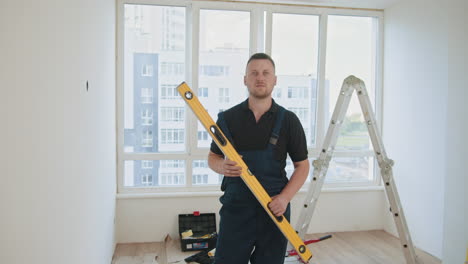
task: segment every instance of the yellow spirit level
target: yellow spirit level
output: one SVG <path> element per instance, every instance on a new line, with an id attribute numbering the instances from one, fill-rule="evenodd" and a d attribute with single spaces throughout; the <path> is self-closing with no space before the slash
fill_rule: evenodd
<path id="1" fill-rule="evenodd" d="M 250 171 L 245 163 L 226 137 L 210 116 L 188 85 L 184 82 L 176 88 L 182 97 L 189 106 L 227 158 L 237 163 L 242 169 L 241 177 L 251 191 L 284 235 L 293 246 L 303 262 L 308 263 L 313 254 L 311 253 L 297 233 L 283 216 L 276 217 L 269 209 L 268 205 L 272 200 L 271 198 L 256 178 Z"/>

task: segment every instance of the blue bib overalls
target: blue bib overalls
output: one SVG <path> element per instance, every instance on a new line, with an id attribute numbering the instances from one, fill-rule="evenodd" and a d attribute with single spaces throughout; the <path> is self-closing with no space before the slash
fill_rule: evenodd
<path id="1" fill-rule="evenodd" d="M 215 256 L 215 264 L 247 264 L 250 259 L 250 264 L 283 264 L 287 245 L 287 240 L 240 177 L 224 177 L 222 187 L 224 193 L 220 199 L 222 206 L 220 213 L 220 227 Z M 276 145 L 284 116 L 285 109 L 280 107 L 271 135 L 268 145 L 264 150 L 238 151 L 253 174 L 254 174 L 270 196 L 278 195 L 289 181 L 283 172 L 282 174 L 281 161 L 275 157 Z M 218 122 L 224 134 L 232 143 L 232 137 L 225 122 L 223 113 L 219 113 Z M 290 215 L 290 205 L 284 215 L 289 221 Z"/>

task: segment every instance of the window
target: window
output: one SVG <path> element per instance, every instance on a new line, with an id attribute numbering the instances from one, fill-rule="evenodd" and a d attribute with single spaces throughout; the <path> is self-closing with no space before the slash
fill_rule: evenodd
<path id="1" fill-rule="evenodd" d="M 309 108 L 303 107 L 291 107 L 287 109 L 295 113 L 297 117 L 298 117 L 302 124 L 305 124 L 309 122 L 309 116 L 310 118 L 309 112 Z"/>
<path id="2" fill-rule="evenodd" d="M 177 88 L 177 85 L 175 84 L 162 84 L 161 87 L 161 99 L 179 99 L 179 95 L 176 88 Z"/>
<path id="3" fill-rule="evenodd" d="M 171 76 L 175 76 L 179 75 L 183 76 L 184 74 L 184 65 L 183 63 L 173 62 L 162 62 L 161 65 L 161 73 L 162 75 Z"/>
<path id="4" fill-rule="evenodd" d="M 208 168 L 208 164 L 207 160 L 195 160 L 193 163 L 193 167 L 196 168 Z"/>
<path id="5" fill-rule="evenodd" d="M 280 13 L 272 13 L 272 55 L 276 60 L 276 72 L 278 79 L 277 87 L 285 87 L 285 93 L 284 97 L 276 97 L 278 103 L 286 108 L 303 109 L 302 111 L 308 111 L 309 118 L 299 118 L 305 131 L 307 131 L 306 136 L 309 148 L 316 147 L 316 123 L 317 105 L 316 101 L 317 95 L 316 90 L 318 75 L 319 15 L 290 14 Z M 306 28 L 302 25 L 308 25 Z"/>
<path id="6" fill-rule="evenodd" d="M 141 121 L 142 119 L 142 125 L 145 126 L 151 126 L 153 123 L 153 114 L 150 109 L 146 109 L 142 110 Z"/>
<path id="7" fill-rule="evenodd" d="M 198 140 L 204 141 L 211 140 L 211 138 L 209 138 L 208 133 L 207 131 L 198 131 Z"/>
<path id="8" fill-rule="evenodd" d="M 210 114 L 214 114 L 218 113 L 219 109 L 226 109 L 231 107 L 245 99 L 243 92 L 244 92 L 243 78 L 245 70 L 245 63 L 249 57 L 250 33 L 250 11 L 202 9 L 199 14 L 200 23 L 198 53 L 199 57 L 198 86 L 206 88 L 213 92 L 207 97 L 201 97 L 200 101 L 207 109 Z M 209 141 L 198 141 L 197 147 L 202 148 L 209 148 Z M 201 131 L 205 128 L 198 121 L 198 127 L 197 131 Z M 216 115 L 212 116 L 216 119 Z"/>
<path id="9" fill-rule="evenodd" d="M 152 131 L 148 129 L 147 130 L 143 130 L 143 133 L 141 139 L 141 146 L 145 148 L 151 148 L 153 146 L 153 142 Z"/>
<path id="10" fill-rule="evenodd" d="M 153 161 L 149 160 L 142 160 L 141 163 L 142 163 L 141 168 L 144 169 L 152 169 L 153 167 Z"/>
<path id="11" fill-rule="evenodd" d="M 198 96 L 201 97 L 208 97 L 208 87 L 199 87 L 198 90 Z"/>
<path id="12" fill-rule="evenodd" d="M 118 17 L 118 99 L 118 174 L 118 192 L 148 192 L 163 191 L 172 192 L 202 190 L 218 190 L 223 176 L 210 170 L 206 159 L 211 140 L 210 135 L 191 112 L 176 90 L 179 83 L 186 82 L 197 92 L 198 98 L 211 117 L 216 120 L 218 113 L 247 99 L 248 92 L 244 85 L 245 64 L 251 53 L 264 52 L 271 54 L 276 64 L 277 84 L 272 94 L 275 101 L 292 112 L 299 118 L 306 134 L 310 162 L 317 158 L 344 78 L 352 74 L 364 80 L 375 111 L 379 113 L 380 79 L 380 46 L 382 34 L 379 30 L 382 12 L 286 6 L 257 3 L 231 3 L 176 0 L 170 1 L 155 0 L 127 3 L 119 0 Z M 376 183 L 375 159 L 357 98 L 354 94 L 342 126 L 335 151 L 328 170 L 326 184 L 344 186 L 367 185 Z M 289 177 L 293 172 L 293 164 L 288 159 L 286 170 Z"/>
<path id="13" fill-rule="evenodd" d="M 162 144 L 183 144 L 184 142 L 184 130 L 182 129 L 163 129 L 161 130 L 162 140 Z"/>
<path id="14" fill-rule="evenodd" d="M 143 174 L 141 177 L 141 184 L 146 186 L 151 185 L 152 185 L 153 178 L 151 174 Z"/>
<path id="15" fill-rule="evenodd" d="M 325 70 L 326 78 L 329 82 L 328 97 L 328 109 L 325 108 L 326 120 L 329 120 L 333 112 L 344 78 L 350 75 L 356 75 L 364 81 L 372 104 L 375 108 L 376 61 L 377 29 L 377 20 L 372 17 L 344 16 L 333 15 L 328 17 L 327 52 L 327 58 Z M 365 124 L 361 108 L 355 92 L 351 99 L 345 118 L 341 127 L 336 148 L 337 155 L 332 159 L 326 181 L 331 182 L 368 182 L 374 180 L 374 160 L 367 128 Z M 352 37 L 354 41 L 345 41 Z M 342 45 L 343 41 L 347 42 L 347 45 Z"/>
<path id="16" fill-rule="evenodd" d="M 282 92 L 281 87 L 276 86 L 273 91 L 272 97 L 276 100 L 281 99 L 281 96 Z"/>
<path id="17" fill-rule="evenodd" d="M 153 90 L 150 88 L 142 88 L 141 91 L 141 103 L 144 104 L 149 104 L 153 103 Z"/>
<path id="18" fill-rule="evenodd" d="M 193 176 L 193 180 L 192 180 L 194 185 L 196 185 L 207 184 L 208 182 L 208 174 L 194 174 Z"/>
<path id="19" fill-rule="evenodd" d="M 161 168 L 183 168 L 184 166 L 184 161 L 182 160 L 164 160 L 162 161 L 161 162 Z"/>
<path id="20" fill-rule="evenodd" d="M 219 93 L 218 102 L 221 103 L 228 103 L 229 101 L 229 89 L 227 88 L 219 88 Z"/>
<path id="21" fill-rule="evenodd" d="M 229 66 L 217 65 L 204 65 L 200 66 L 200 75 L 209 76 L 228 76 L 229 74 Z"/>
<path id="22" fill-rule="evenodd" d="M 327 173 L 326 180 L 330 182 L 348 183 L 351 182 L 363 182 L 372 180 L 373 168 L 373 157 L 364 156 L 366 157 L 334 157 L 331 161 Z"/>
<path id="23" fill-rule="evenodd" d="M 288 98 L 295 99 L 308 99 L 309 97 L 309 87 L 303 87 L 305 86 L 300 87 L 294 86 L 289 86 L 288 89 Z"/>
<path id="24" fill-rule="evenodd" d="M 183 107 L 163 107 L 161 108 L 162 116 L 162 121 L 166 121 L 183 122 L 184 120 L 184 112 L 185 112 Z"/>
<path id="25" fill-rule="evenodd" d="M 149 65 L 145 64 L 144 66 L 143 64 L 142 71 L 141 75 L 145 77 L 149 77 L 153 76 L 153 65 Z"/>
<path id="26" fill-rule="evenodd" d="M 202 186 L 213 185 L 217 186 L 221 183 L 222 179 L 222 174 L 221 177 L 215 172 L 211 170 L 208 166 L 208 161 L 205 159 L 201 160 L 194 160 L 192 164 L 193 175 L 192 178 L 192 184 L 195 186 Z"/>
<path id="27" fill-rule="evenodd" d="M 128 188 L 131 187 L 146 187 L 151 186 L 151 188 L 165 186 L 181 186 L 185 184 L 185 161 L 183 160 L 125 160 L 123 168 L 123 186 Z"/>
<path id="28" fill-rule="evenodd" d="M 184 180 L 184 175 L 183 173 L 167 172 L 163 172 L 165 173 L 161 173 L 160 178 L 161 176 L 161 185 L 168 185 L 166 186 L 173 185 L 183 185 L 185 181 Z"/>
<path id="29" fill-rule="evenodd" d="M 171 75 L 169 74 L 170 68 L 169 70 L 168 62 L 161 62 L 161 74 L 164 75 Z"/>

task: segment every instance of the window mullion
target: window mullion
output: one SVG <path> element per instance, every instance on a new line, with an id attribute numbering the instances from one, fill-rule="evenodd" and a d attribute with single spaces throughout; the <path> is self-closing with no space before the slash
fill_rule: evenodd
<path id="1" fill-rule="evenodd" d="M 192 183 L 193 177 L 193 157 L 192 155 L 188 155 L 186 159 L 185 167 L 186 169 L 186 186 L 190 188 L 191 187 L 193 186 L 193 181 Z"/>
<path id="2" fill-rule="evenodd" d="M 263 52 L 264 48 L 265 39 L 264 38 L 265 34 L 264 29 L 264 10 L 260 8 L 256 8 L 252 10 L 251 11 L 251 15 L 250 38 L 250 53 L 252 54 L 258 52 Z"/>
<path id="3" fill-rule="evenodd" d="M 117 178 L 118 176 L 117 185 L 117 191 L 120 192 L 124 189 L 124 161 L 123 157 L 124 149 L 124 76 L 124 47 L 123 49 L 125 25 L 124 27 L 125 15 L 124 4 L 122 1 L 118 1 L 117 6 L 117 16 L 118 30 L 117 34 L 118 40 L 116 61 L 117 65 L 117 89 L 116 93 L 117 99 L 117 134 Z"/>
<path id="4" fill-rule="evenodd" d="M 266 15 L 265 24 L 266 22 L 265 31 L 265 53 L 270 54 L 272 53 L 272 20 L 273 22 L 272 16 L 272 12 L 269 10 L 266 11 Z"/>
<path id="5" fill-rule="evenodd" d="M 327 34 L 328 14 L 322 13 L 319 20 L 319 42 L 318 59 L 317 88 L 317 108 L 316 141 L 316 149 L 320 148 L 323 143 L 326 129 L 328 128 L 328 124 L 329 120 L 325 120 L 326 114 L 328 110 L 328 104 L 326 103 L 328 99 L 326 95 L 325 78 L 326 54 L 327 38 Z"/>
<path id="6" fill-rule="evenodd" d="M 375 107 L 374 105 L 375 113 L 375 118 L 378 120 L 377 125 L 379 129 L 381 138 L 383 136 L 382 132 L 383 116 L 382 114 L 383 88 L 383 31 L 384 29 L 382 21 L 383 19 L 381 15 L 376 17 L 374 21 L 375 31 L 377 41 L 375 55 L 376 53 L 375 66 Z M 376 183 L 380 185 L 382 180 L 379 167 L 376 158 L 374 161 L 374 179 Z"/>
<path id="7" fill-rule="evenodd" d="M 198 90 L 199 58 L 199 42 L 200 8 L 198 4 L 194 3 L 190 5 L 189 16 L 191 20 L 188 25 L 192 25 L 191 27 L 187 27 L 190 32 L 190 42 L 188 48 L 190 55 L 189 59 L 186 61 L 190 62 L 191 68 L 190 84 L 196 95 Z M 187 127 L 188 136 L 187 134 L 188 144 L 186 163 L 186 184 L 189 188 L 192 186 L 193 164 L 193 158 L 192 153 L 198 152 L 198 148 L 197 144 L 198 140 L 198 124 L 196 116 L 192 113 L 191 109 L 186 104 L 186 109 L 187 113 L 186 116 L 188 120 Z"/>

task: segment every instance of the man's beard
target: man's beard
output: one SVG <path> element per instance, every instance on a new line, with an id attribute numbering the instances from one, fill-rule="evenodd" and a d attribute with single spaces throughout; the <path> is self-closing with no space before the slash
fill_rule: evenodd
<path id="1" fill-rule="evenodd" d="M 269 98 L 271 96 L 272 92 L 272 90 L 270 91 L 261 91 L 261 92 L 253 90 L 252 92 L 250 89 L 248 89 L 249 93 L 249 95 L 257 99 L 262 99 Z"/>

